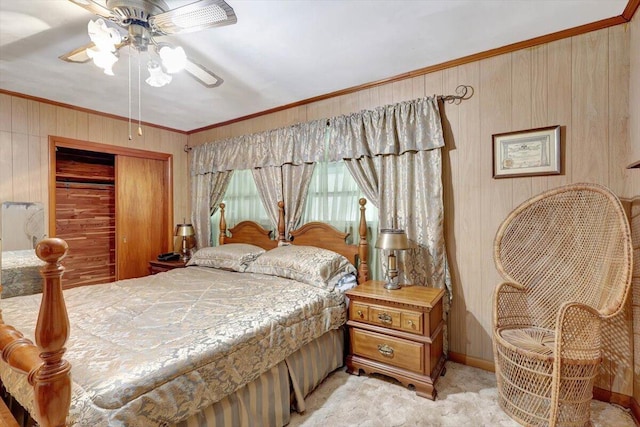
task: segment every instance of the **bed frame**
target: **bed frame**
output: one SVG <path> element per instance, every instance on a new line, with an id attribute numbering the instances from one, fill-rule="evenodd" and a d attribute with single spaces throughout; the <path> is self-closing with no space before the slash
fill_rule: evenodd
<path id="1" fill-rule="evenodd" d="M 64 240 L 57 238 L 47 238 L 38 243 L 35 254 L 47 264 L 40 271 L 44 280 L 42 299 L 35 331 L 35 345 L 20 332 L 13 327 L 4 323 L 0 309 L 0 348 L 2 360 L 15 370 L 27 376 L 29 384 L 33 386 L 36 412 L 35 417 L 41 427 L 65 427 L 70 406 L 72 386 L 71 379 L 71 366 L 63 357 L 70 327 L 62 290 L 61 278 L 65 268 L 59 263 L 68 253 L 68 245 Z M 350 234 L 341 232 L 328 224 L 317 222 L 310 222 L 295 230 L 290 232 L 291 237 L 289 242 L 293 244 L 314 246 L 332 250 L 342 254 L 358 267 L 358 283 L 368 280 L 368 263 L 367 228 L 365 216 L 366 199 L 360 199 L 359 243 L 355 245 L 347 245 L 345 240 Z M 272 240 L 270 236 L 271 232 L 253 221 L 244 221 L 229 229 L 230 237 L 226 232 L 226 222 L 224 214 L 225 205 L 221 204 L 220 234 L 219 243 L 251 243 L 270 250 L 282 242 L 286 242 L 284 222 L 284 202 L 279 202 L 278 240 Z"/>
<path id="2" fill-rule="evenodd" d="M 242 221 L 228 231 L 231 236 L 227 236 L 227 228 L 225 216 L 225 203 L 220 204 L 221 215 L 220 220 L 219 244 L 238 243 L 250 243 L 267 249 L 271 249 L 283 243 L 312 246 L 323 248 L 342 254 L 358 269 L 358 283 L 363 283 L 368 280 L 369 273 L 368 264 L 368 253 L 367 226 L 365 214 L 366 199 L 362 198 L 358 201 L 360 206 L 359 229 L 359 243 L 351 245 L 346 244 L 346 239 L 351 234 L 341 232 L 332 226 L 322 222 L 310 222 L 295 230 L 289 231 L 290 239 L 285 237 L 284 201 L 279 201 L 278 206 L 278 224 L 277 228 L 278 236 L 277 240 L 271 240 L 271 231 L 265 229 L 254 221 Z"/>

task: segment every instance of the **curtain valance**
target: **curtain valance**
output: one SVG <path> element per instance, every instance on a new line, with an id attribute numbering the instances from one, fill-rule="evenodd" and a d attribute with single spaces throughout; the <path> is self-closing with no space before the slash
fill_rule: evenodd
<path id="1" fill-rule="evenodd" d="M 429 97 L 380 107 L 375 109 L 329 119 L 330 144 L 325 148 L 325 138 L 327 130 L 327 120 L 323 119 L 302 123 L 287 127 L 208 143 L 192 148 L 191 172 L 193 176 L 211 173 L 267 167 L 277 167 L 287 164 L 297 165 L 325 161 L 336 161 L 391 154 L 400 155 L 406 152 L 426 151 L 443 147 L 444 143 L 440 116 L 436 97 Z"/>
<path id="2" fill-rule="evenodd" d="M 344 159 L 358 159 L 364 157 L 372 157 L 382 155 L 399 155 L 409 152 L 427 151 L 444 146 L 444 141 L 439 110 L 436 97 L 429 97 L 380 107 L 345 116 L 336 117 L 329 120 L 329 126 L 331 135 L 330 140 L 329 160 L 336 161 Z"/>
<path id="3" fill-rule="evenodd" d="M 200 175 L 210 173 L 275 166 L 278 167 L 287 164 L 299 165 L 306 163 L 313 163 L 323 158 L 327 119 L 322 119 L 259 133 L 251 134 L 208 143 L 192 148 L 191 175 Z"/>

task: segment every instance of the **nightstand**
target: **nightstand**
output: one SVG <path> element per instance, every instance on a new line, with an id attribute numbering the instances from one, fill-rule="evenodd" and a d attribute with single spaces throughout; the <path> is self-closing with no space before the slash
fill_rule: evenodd
<path id="1" fill-rule="evenodd" d="M 186 262 L 181 260 L 173 261 L 164 261 L 150 260 L 148 268 L 150 274 L 154 274 L 171 270 L 177 268 L 182 268 L 186 267 Z"/>
<path id="2" fill-rule="evenodd" d="M 405 286 L 397 290 L 386 290 L 382 281 L 369 281 L 346 292 L 350 300 L 348 326 L 350 342 L 349 347 L 349 354 L 346 359 L 347 371 L 352 374 L 359 375 L 361 370 L 365 373 L 378 373 L 393 377 L 406 386 L 414 386 L 416 393 L 420 396 L 435 400 L 436 392 L 435 385 L 444 368 L 443 345 L 443 302 L 444 290 L 418 286 Z"/>

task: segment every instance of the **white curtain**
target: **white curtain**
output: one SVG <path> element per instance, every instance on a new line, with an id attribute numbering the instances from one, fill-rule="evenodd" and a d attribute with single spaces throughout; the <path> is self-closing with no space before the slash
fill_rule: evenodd
<path id="1" fill-rule="evenodd" d="M 232 171 L 227 171 L 223 172 L 211 173 L 192 176 L 192 189 L 191 194 L 192 210 L 191 219 L 196 235 L 196 243 L 198 248 L 206 247 L 211 245 L 211 228 L 210 217 L 217 209 L 217 207 L 226 191 L 227 186 L 233 173 Z"/>
<path id="2" fill-rule="evenodd" d="M 445 303 L 445 318 L 448 311 L 452 294 L 445 250 L 441 152 L 444 142 L 440 115 L 436 96 L 387 106 L 355 114 L 330 119 L 331 145 L 342 149 L 342 154 L 350 171 L 363 190 L 379 208 L 380 228 L 400 228 L 405 230 L 413 248 L 402 252 L 399 258 L 400 270 L 400 282 L 446 289 L 448 293 Z M 448 346 L 448 339 L 445 328 L 445 352 Z"/>
<path id="3" fill-rule="evenodd" d="M 349 170 L 364 192 L 380 210 L 380 228 L 403 228 L 414 245 L 413 249 L 405 251 L 401 280 L 410 283 L 448 289 L 450 295 L 451 289 L 448 279 L 443 226 L 443 211 L 440 148 L 445 146 L 437 99 L 431 97 L 390 105 L 359 113 L 330 119 L 330 146 L 340 150 Z"/>
<path id="4" fill-rule="evenodd" d="M 404 228 L 416 248 L 404 252 L 404 280 L 416 284 L 448 289 L 451 298 L 451 290 L 448 277 L 444 239 L 440 148 L 444 146 L 441 120 L 436 97 L 430 97 L 381 107 L 351 115 L 335 117 L 329 120 L 330 139 L 325 141 L 327 120 L 319 120 L 209 144 L 193 149 L 192 175 L 198 176 L 237 169 L 258 169 L 254 174 L 259 192 L 263 198 L 267 212 L 275 208 L 278 198 L 287 199 L 288 228 L 296 227 L 306 190 L 306 183 L 311 174 L 306 164 L 344 160 L 349 170 L 370 202 L 379 208 L 380 228 Z M 225 183 L 220 175 L 215 181 L 216 189 L 209 192 L 199 186 L 205 185 L 206 181 L 194 186 L 194 198 L 208 196 L 209 208 Z M 194 216 L 205 213 L 195 200 L 193 207 L 200 210 Z"/>
<path id="5" fill-rule="evenodd" d="M 314 164 L 305 163 L 298 165 L 286 164 L 276 167 L 265 167 L 253 169 L 253 176 L 259 193 L 265 208 L 269 214 L 273 226 L 277 228 L 278 218 L 277 202 L 284 201 L 285 211 L 285 236 L 299 225 L 308 187 L 314 168 Z"/>
<path id="6" fill-rule="evenodd" d="M 324 151 L 327 120 L 323 119 L 262 132 L 209 143 L 196 147 L 192 151 L 191 174 L 198 187 L 194 186 L 193 197 L 201 201 L 194 200 L 192 217 L 197 218 L 197 236 L 210 236 L 212 227 L 209 219 L 204 223 L 204 209 L 198 204 L 207 203 L 201 200 L 205 196 L 207 183 L 214 185 L 211 180 L 203 177 L 213 174 L 249 169 L 253 171 L 258 192 L 270 217 L 273 227 L 277 226 L 278 213 L 277 208 L 278 201 L 285 200 L 286 230 L 295 228 L 298 224 L 301 215 L 308 182 L 312 174 L 314 162 L 322 158 Z M 221 196 L 216 198 L 216 205 Z"/>
<path id="7" fill-rule="evenodd" d="M 348 171 L 344 162 L 321 162 L 316 164 L 308 190 L 305 207 L 301 223 L 306 223 L 312 221 L 319 221 L 328 223 L 341 231 L 350 233 L 348 240 L 351 244 L 359 244 L 359 226 L 360 210 L 359 199 L 366 196 Z M 368 226 L 369 258 L 368 263 L 370 279 L 382 279 L 378 257 L 374 255 L 373 246 L 377 237 L 378 223 L 378 210 L 374 204 L 368 201 L 365 212 Z"/>
<path id="8" fill-rule="evenodd" d="M 251 170 L 239 170 L 234 172 L 230 180 L 225 194 L 221 201 L 225 203 L 225 216 L 227 228 L 231 228 L 241 221 L 250 219 L 260 224 L 266 229 L 273 229 L 270 218 L 263 205 L 253 178 Z M 211 217 L 212 242 L 215 247 L 219 240 L 219 229 L 220 213 L 219 209 Z M 277 230 L 274 229 L 272 237 L 276 237 Z"/>

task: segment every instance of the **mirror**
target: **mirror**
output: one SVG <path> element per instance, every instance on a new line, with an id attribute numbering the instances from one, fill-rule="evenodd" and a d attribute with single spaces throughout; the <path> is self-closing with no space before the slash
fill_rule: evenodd
<path id="1" fill-rule="evenodd" d="M 1 225 L 0 244 L 1 253 L 0 270 L 0 281 L 2 285 L 2 292 L 0 298 L 7 298 L 20 295 L 25 295 L 42 292 L 42 279 L 39 273 L 39 268 L 44 264 L 35 254 L 36 243 L 46 236 L 45 227 L 44 208 L 42 203 L 22 202 L 3 202 L 0 211 L 0 221 Z"/>

